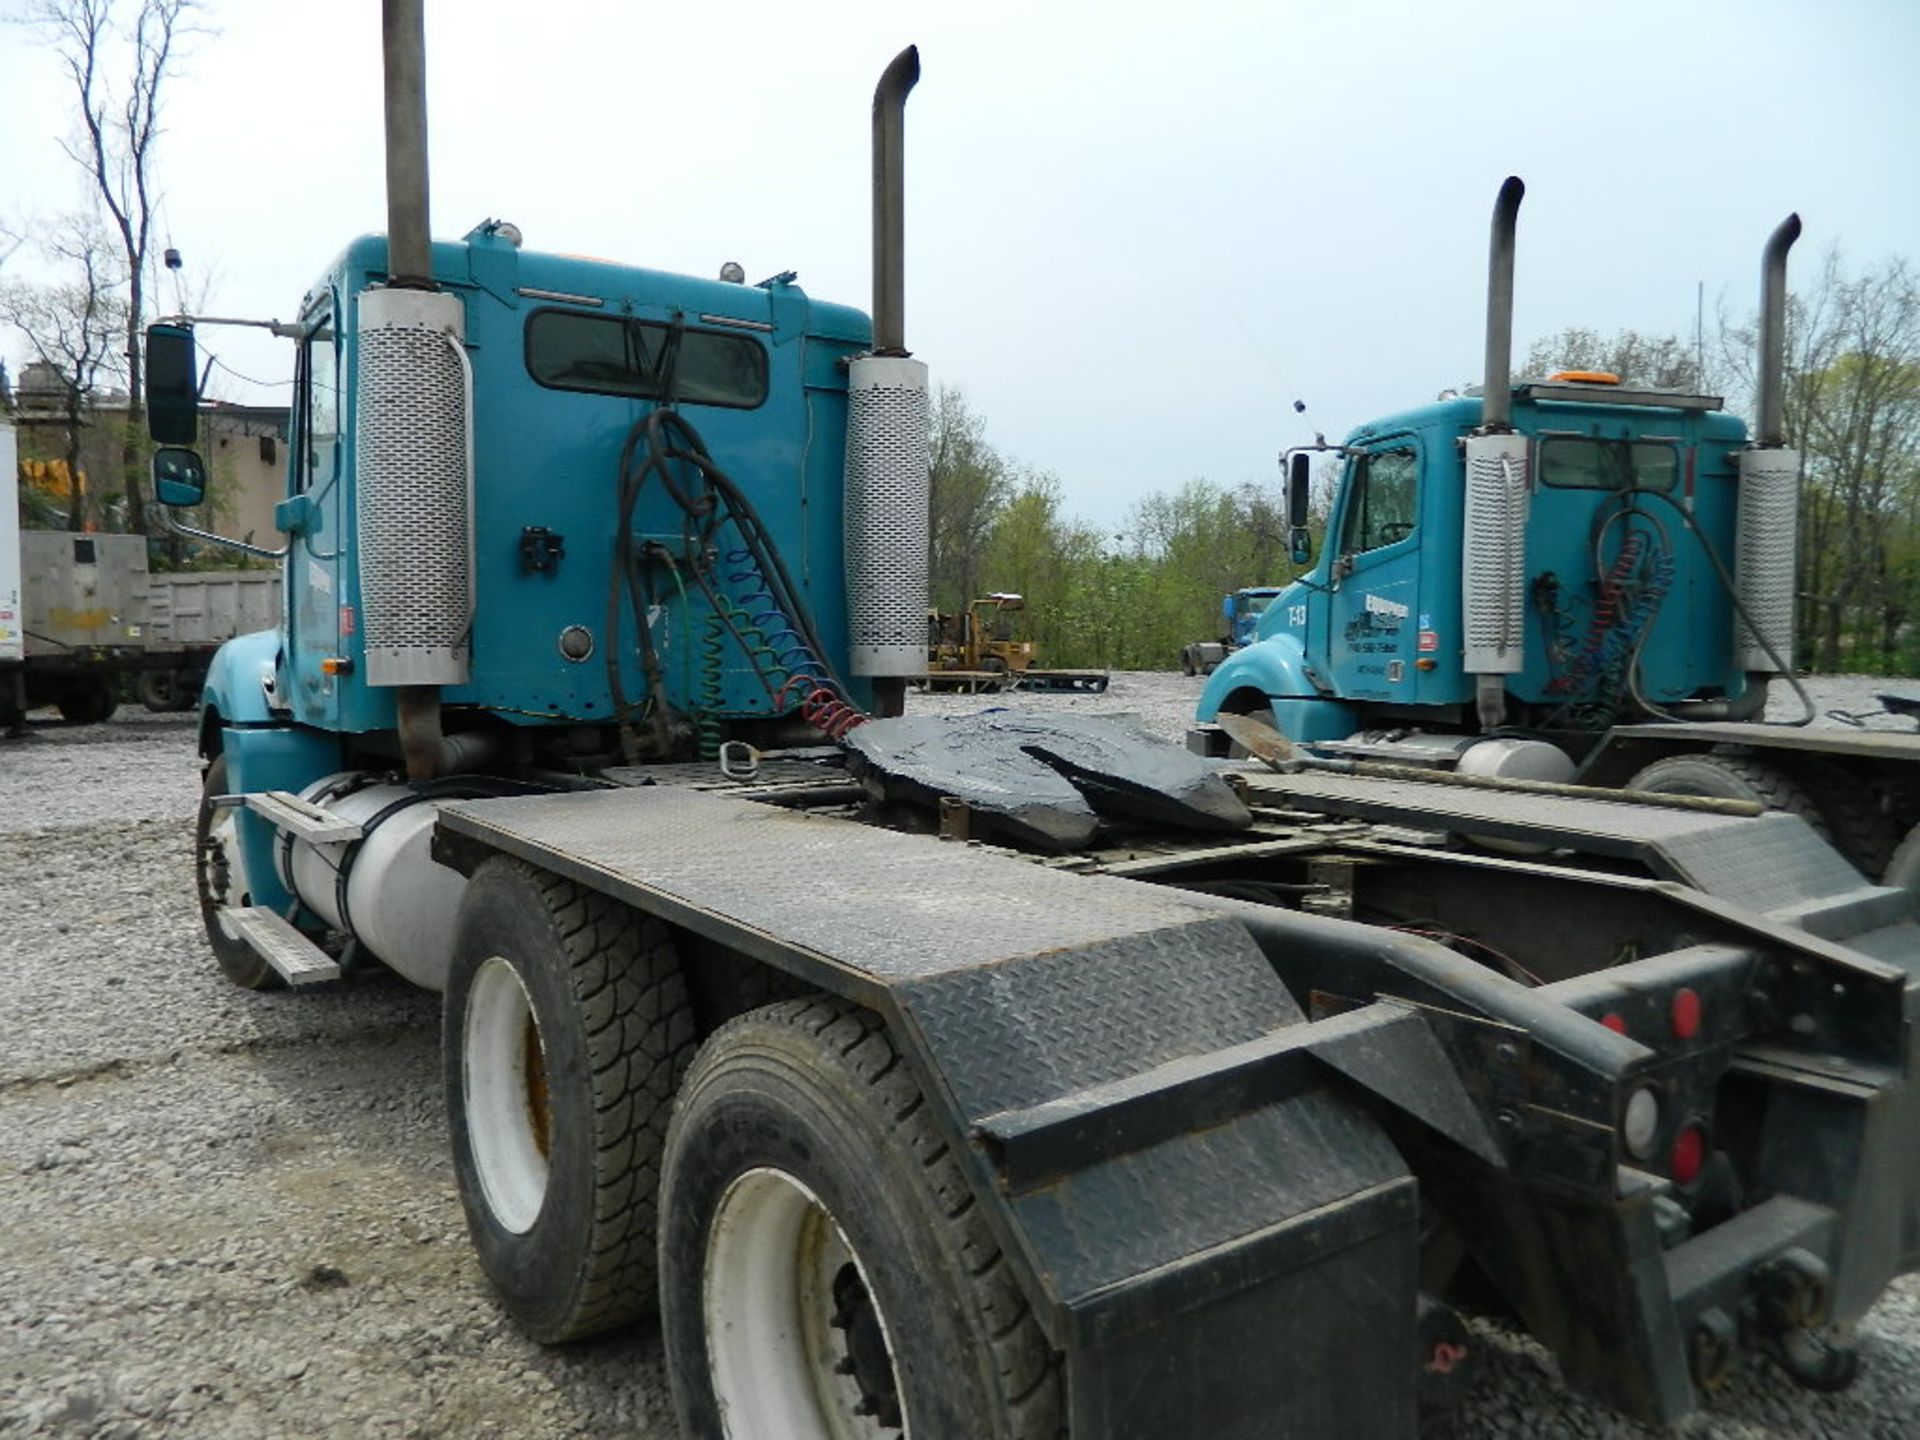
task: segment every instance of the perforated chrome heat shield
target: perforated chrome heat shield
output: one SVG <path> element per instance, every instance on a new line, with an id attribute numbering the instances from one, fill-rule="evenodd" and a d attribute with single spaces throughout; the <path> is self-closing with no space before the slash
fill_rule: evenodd
<path id="1" fill-rule="evenodd" d="M 1474 674 L 1511 674 L 1522 670 L 1524 655 L 1524 555 L 1529 502 L 1528 443 L 1522 435 L 1473 435 L 1466 441 L 1465 522 L 1462 591 L 1465 637 L 1465 671 Z"/>
<path id="2" fill-rule="evenodd" d="M 473 607 L 471 505 L 471 373 L 463 347 L 464 309 L 458 297 L 435 292 L 390 289 L 367 291 L 358 298 L 357 459 L 358 559 L 367 682 L 375 686 L 464 684 L 468 679 Z"/>
<path id="3" fill-rule="evenodd" d="M 1735 580 L 1738 594 L 1761 633 L 1784 662 L 1790 663 L 1794 645 L 1797 496 L 1800 459 L 1797 451 L 1779 448 L 1746 450 L 1739 455 Z M 1742 669 L 1748 672 L 1773 672 L 1779 669 L 1746 622 L 1735 615 L 1735 649 Z"/>
<path id="4" fill-rule="evenodd" d="M 908 358 L 865 356 L 855 359 L 850 369 L 844 502 L 851 672 L 868 677 L 915 676 L 925 673 L 928 594 L 929 487 L 927 369 L 922 362 Z"/>

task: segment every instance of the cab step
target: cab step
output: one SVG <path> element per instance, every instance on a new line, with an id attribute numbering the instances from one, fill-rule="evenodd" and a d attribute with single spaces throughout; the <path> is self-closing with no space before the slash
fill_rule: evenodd
<path id="1" fill-rule="evenodd" d="M 221 916 L 240 938 L 290 986 L 302 986 L 338 979 L 341 973 L 339 963 L 279 914 L 267 907 L 226 907 Z"/>
<path id="2" fill-rule="evenodd" d="M 248 792 L 241 799 L 241 803 L 276 827 L 312 844 L 335 844 L 356 841 L 363 837 L 363 828 L 358 822 L 348 819 L 287 791 Z"/>

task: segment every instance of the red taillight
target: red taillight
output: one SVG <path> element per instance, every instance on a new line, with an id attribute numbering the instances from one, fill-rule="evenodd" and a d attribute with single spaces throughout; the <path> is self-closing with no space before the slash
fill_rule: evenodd
<path id="1" fill-rule="evenodd" d="M 1627 1025 L 1623 1017 L 1618 1012 L 1608 1012 L 1601 1017 L 1600 1023 L 1605 1027 L 1622 1035 L 1627 1034 Z"/>
<path id="2" fill-rule="evenodd" d="M 1702 1021 L 1702 1003 L 1699 994 L 1691 988 L 1682 987 L 1673 994 L 1671 1005 L 1671 1025 L 1674 1036 L 1683 1040 L 1693 1038 L 1700 1032 Z"/>
<path id="3" fill-rule="evenodd" d="M 1697 1124 L 1691 1124 L 1684 1127 L 1674 1139 L 1670 1160 L 1670 1173 L 1676 1184 L 1687 1185 L 1696 1180 L 1701 1172 L 1706 1154 L 1706 1137 L 1703 1127 Z"/>

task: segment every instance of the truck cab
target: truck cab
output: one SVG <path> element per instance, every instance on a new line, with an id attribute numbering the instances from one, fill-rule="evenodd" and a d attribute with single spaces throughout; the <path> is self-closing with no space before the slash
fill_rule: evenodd
<path id="1" fill-rule="evenodd" d="M 1244 587 L 1224 597 L 1222 607 L 1224 624 L 1223 641 L 1231 647 L 1238 648 L 1251 643 L 1256 638 L 1261 618 L 1281 591 L 1280 586 Z"/>
<path id="2" fill-rule="evenodd" d="M 456 607 L 440 625 L 470 655 L 469 678 L 444 690 L 450 724 L 499 724 L 518 730 L 605 724 L 617 714 L 616 690 L 634 702 L 650 693 L 640 647 L 628 642 L 609 666 L 608 591 L 621 585 L 608 535 L 622 484 L 623 443 L 659 400 L 670 369 L 678 403 L 718 458 L 750 491 L 764 524 L 789 540 L 791 568 L 823 635 L 846 633 L 840 513 L 819 498 L 837 491 L 847 402 L 843 361 L 867 345 L 868 321 L 854 309 L 813 301 L 786 275 L 754 287 L 522 249 L 515 228 L 489 221 L 458 242 L 432 246 L 433 279 L 464 320 L 458 351 L 472 395 L 470 536 L 451 507 L 369 500 L 362 480 L 368 446 L 365 387 L 355 388 L 369 338 L 353 317 L 364 296 L 387 279 L 387 242 L 377 234 L 353 241 L 306 294 L 298 311 L 295 441 L 278 521 L 286 536 L 287 632 L 276 648 L 270 701 L 249 672 L 251 653 L 237 650 L 213 677 L 222 714 L 266 707 L 323 732 L 370 735 L 394 729 L 394 690 L 370 678 L 369 588 L 379 588 L 419 626 L 433 625 L 435 608 Z M 714 554 L 712 575 L 657 573 L 659 645 L 673 632 L 722 630 L 717 664 L 700 670 L 677 664 L 659 676 L 681 710 L 750 721 L 775 712 L 773 698 L 716 608 L 754 606 L 746 560 Z M 635 530 L 680 548 L 686 521 L 666 489 L 655 483 L 637 498 Z M 471 559 L 472 577 L 452 596 L 433 595 L 444 569 Z M 391 640 L 407 647 L 410 624 L 399 624 Z"/>
<path id="3" fill-rule="evenodd" d="M 1742 693 L 1747 682 L 1734 653 L 1731 598 L 1715 577 L 1715 558 L 1729 555 L 1734 537 L 1738 456 L 1746 429 L 1716 398 L 1625 389 L 1610 378 L 1555 379 L 1517 387 L 1512 426 L 1527 448 L 1522 565 L 1525 582 L 1521 667 L 1504 680 L 1514 715 L 1547 730 L 1580 732 L 1601 713 Z M 1216 670 L 1200 701 L 1198 716 L 1267 712 L 1296 741 L 1339 740 L 1373 722 L 1468 728 L 1474 719 L 1475 683 L 1466 666 L 1462 558 L 1465 551 L 1466 441 L 1483 421 L 1480 398 L 1448 398 L 1356 428 L 1346 439 L 1325 543 L 1311 570 L 1282 591 L 1258 620 L 1256 646 L 1239 651 Z"/>
<path id="4" fill-rule="evenodd" d="M 1237 652 L 1212 675 L 1195 712 L 1202 723 L 1228 714 L 1268 719 L 1291 741 L 1468 770 L 1490 763 L 1500 775 L 1522 746 L 1530 779 L 1566 780 L 1616 730 L 1637 721 L 1743 721 L 1763 712 L 1770 676 L 1791 670 L 1799 459 L 1783 434 L 1786 254 L 1801 232 L 1797 215 L 1776 226 L 1763 255 L 1757 418 L 1753 435 L 1718 397 L 1628 386 L 1609 372 L 1567 371 L 1516 384 L 1511 378 L 1514 242 L 1524 183 L 1512 176 L 1501 185 L 1491 223 L 1484 380 L 1481 387 L 1356 428 L 1337 448 L 1318 443 L 1287 454 L 1287 506 L 1296 564 L 1312 559 L 1308 525 L 1312 456 L 1332 449 L 1342 466 L 1319 561 L 1268 608 L 1256 643 Z M 1217 732 L 1199 731 L 1197 748 L 1224 748 Z"/>

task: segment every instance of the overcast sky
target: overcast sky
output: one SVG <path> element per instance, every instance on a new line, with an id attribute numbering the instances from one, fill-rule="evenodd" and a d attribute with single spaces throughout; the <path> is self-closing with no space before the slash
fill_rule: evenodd
<path id="1" fill-rule="evenodd" d="M 1517 345 L 1569 325 L 1691 333 L 1700 282 L 1708 308 L 1752 309 L 1764 237 L 1791 210 L 1806 220 L 1795 271 L 1804 278 L 1834 242 L 1858 263 L 1920 253 L 1920 2 L 1893 0 L 1555 4 L 1396 3 L 845 3 L 427 0 L 433 232 L 451 239 L 489 215 L 514 220 L 529 244 L 707 275 L 736 258 L 753 279 L 792 268 L 812 295 L 869 306 L 868 121 L 873 83 L 896 50 L 917 42 L 924 71 L 907 113 L 907 337 L 939 382 L 962 388 L 1003 453 L 1059 477 L 1074 514 L 1116 528 L 1139 497 L 1192 479 L 1271 482 L 1279 449 L 1479 378 L 1487 216 L 1505 174 L 1527 180 L 1518 251 Z M 207 0 L 206 22 L 169 83 L 156 176 L 166 199 L 160 243 L 177 246 L 211 313 L 282 317 L 348 237 L 384 227 L 378 0 Z M 81 183 L 58 147 L 74 111 L 53 54 L 13 28 L 0 30 L 0 219 L 51 217 L 81 202 Z M 232 370 L 272 382 L 291 374 L 287 343 L 224 332 L 216 343 Z M 227 399 L 285 398 L 227 378 Z M 17 375 L 24 346 L 8 336 L 0 347 Z M 5 273 L 34 273 L 23 251 Z"/>

